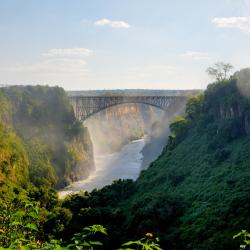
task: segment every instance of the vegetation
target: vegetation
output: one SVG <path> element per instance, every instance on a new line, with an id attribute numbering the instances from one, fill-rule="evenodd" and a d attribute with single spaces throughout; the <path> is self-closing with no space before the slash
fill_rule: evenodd
<path id="1" fill-rule="evenodd" d="M 75 118 L 72 108 L 66 95 L 62 88 L 55 87 L 55 88 L 36 86 L 16 87 L 3 88 L 0 92 L 0 103 L 1 107 L 0 116 L 0 134 L 2 134 L 2 144 L 6 141 L 2 148 L 2 169 L 0 169 L 0 180 L 2 175 L 14 179 L 10 176 L 14 176 L 17 180 L 28 177 L 36 186 L 46 185 L 52 187 L 58 187 L 63 186 L 78 177 L 82 178 L 87 176 L 93 166 L 92 147 L 88 132 Z M 19 174 L 13 174 L 12 171 L 19 172 Z"/>
<path id="2" fill-rule="evenodd" d="M 171 132 L 169 140 L 162 154 L 148 169 L 143 171 L 137 181 L 127 180 L 118 180 L 102 189 L 70 196 L 62 200 L 58 200 L 55 191 L 38 182 L 45 183 L 47 176 L 35 183 L 37 188 L 29 181 L 32 167 L 37 161 L 35 176 L 43 168 L 54 169 L 49 175 L 57 178 L 61 176 L 58 171 L 56 158 L 52 160 L 51 156 L 60 151 L 47 141 L 41 132 L 48 125 L 54 127 L 53 119 L 60 121 L 62 117 L 49 118 L 46 126 L 39 126 L 29 105 L 15 105 L 12 91 L 4 93 L 6 105 L 11 105 L 11 116 L 5 113 L 0 114 L 4 121 L 2 122 L 1 161 L 0 226 L 0 242 L 2 247 L 18 249 L 139 249 L 154 250 L 158 249 L 215 250 L 238 250 L 241 243 L 246 250 L 249 243 L 249 234 L 241 229 L 249 229 L 250 221 L 250 204 L 249 200 L 250 186 L 250 100 L 242 95 L 238 88 L 238 81 L 241 71 L 231 77 L 209 85 L 204 94 L 191 98 L 186 106 L 186 116 L 178 118 L 171 125 Z M 78 155 L 79 133 L 84 135 L 84 131 L 72 121 L 64 123 L 59 129 L 66 146 L 73 137 L 74 146 L 66 148 L 73 155 Z M 37 122 L 30 130 L 32 135 L 29 142 L 26 132 L 15 128 L 17 123 L 20 129 L 29 117 L 30 123 Z M 20 106 L 27 111 L 24 120 L 17 114 Z M 32 152 L 27 154 L 30 141 L 40 146 L 32 146 Z M 19 171 L 28 164 L 28 171 Z M 68 169 L 62 164 L 63 174 Z M 45 117 L 42 111 L 47 110 L 42 108 L 40 117 Z M 39 164 L 46 159 L 49 164 Z M 44 125 L 46 118 L 41 118 Z"/>
<path id="3" fill-rule="evenodd" d="M 18 210 L 8 207 L 8 209 L 2 209 L 0 216 L 1 221 L 0 238 L 0 249 L 39 249 L 50 250 L 63 249 L 67 250 L 76 249 L 94 250 L 104 246 L 104 243 L 108 235 L 107 229 L 100 225 L 94 225 L 83 228 L 81 232 L 74 234 L 68 244 L 62 242 L 62 240 L 52 239 L 46 239 L 42 227 L 47 223 L 43 219 L 44 214 L 46 214 L 39 205 L 40 205 L 37 201 L 32 203 L 26 203 L 23 208 Z M 158 238 L 154 238 L 152 233 L 147 233 L 144 238 L 137 241 L 132 241 L 122 244 L 120 249 L 153 250 L 162 250 L 158 244 L 159 240 Z M 59 223 L 55 223 L 55 226 Z"/>
<path id="4" fill-rule="evenodd" d="M 240 242 L 237 240 L 233 241 L 232 237 L 242 229 L 249 228 L 250 209 L 249 200 L 249 153 L 250 141 L 248 125 L 250 105 L 249 100 L 240 93 L 237 86 L 237 79 L 233 78 L 210 84 L 204 94 L 190 99 L 186 107 L 186 117 L 178 118 L 171 126 L 171 133 L 169 141 L 161 156 L 147 170 L 142 172 L 140 177 L 135 183 L 127 181 L 119 181 L 99 191 L 95 191 L 90 194 L 75 195 L 68 198 L 62 203 L 62 207 L 69 209 L 73 215 L 68 227 L 62 237 L 81 230 L 79 225 L 102 224 L 110 230 L 110 241 L 105 249 L 113 249 L 125 241 L 138 239 L 146 232 L 153 232 L 160 238 L 163 249 L 239 249 Z"/>
<path id="5" fill-rule="evenodd" d="M 245 230 L 241 230 L 239 233 L 233 236 L 233 239 L 240 238 L 238 237 L 242 238 L 243 244 L 240 245 L 240 249 L 249 249 L 250 245 L 250 234 Z"/>

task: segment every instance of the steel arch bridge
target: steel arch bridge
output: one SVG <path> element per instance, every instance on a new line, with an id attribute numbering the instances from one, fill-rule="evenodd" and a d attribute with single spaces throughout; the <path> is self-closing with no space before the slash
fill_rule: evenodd
<path id="1" fill-rule="evenodd" d="M 80 121 L 84 122 L 87 118 L 100 111 L 116 105 L 130 103 L 140 103 L 153 106 L 159 108 L 163 110 L 171 115 L 178 107 L 183 107 L 187 100 L 187 96 L 70 96 L 70 100 L 74 110 L 76 118 Z"/>

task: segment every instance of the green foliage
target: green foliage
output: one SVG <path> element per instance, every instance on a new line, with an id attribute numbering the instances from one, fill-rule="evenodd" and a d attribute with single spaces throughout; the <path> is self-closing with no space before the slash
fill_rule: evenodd
<path id="1" fill-rule="evenodd" d="M 12 116 L 11 109 L 11 104 L 6 97 L 2 91 L 0 89 L 0 123 L 3 124 L 10 126 L 11 124 L 11 114 Z"/>
<path id="2" fill-rule="evenodd" d="M 237 88 L 237 80 L 233 78 L 228 80 L 209 85 L 204 95 L 192 99 L 188 102 L 186 110 L 186 117 L 178 118 L 171 126 L 172 135 L 163 153 L 147 170 L 143 171 L 136 182 L 129 180 L 118 180 L 111 185 L 89 193 L 83 193 L 69 197 L 59 203 L 54 192 L 43 186 L 39 188 L 17 187 L 10 181 L 2 186 L 0 207 L 1 243 L 5 248 L 22 241 L 22 247 L 29 243 L 31 249 L 35 246 L 42 249 L 118 249 L 123 242 L 127 242 L 119 249 L 136 249 L 215 250 L 238 250 L 238 242 L 231 239 L 240 229 L 249 227 L 250 221 L 250 205 L 249 201 L 250 183 L 250 136 L 247 128 L 250 108 L 250 102 L 241 95 Z M 32 148 L 35 155 L 34 159 L 30 158 L 39 167 L 29 170 L 49 180 L 48 185 L 52 185 L 52 179 L 40 170 L 44 168 L 53 166 L 56 176 L 60 176 L 55 163 L 61 162 L 56 158 L 52 160 L 51 156 L 60 156 L 68 149 L 66 155 L 61 160 L 68 162 L 66 167 L 64 161 L 62 173 L 68 173 L 72 159 L 83 159 L 79 156 L 82 145 L 78 143 L 86 134 L 80 125 L 65 122 L 62 128 L 65 145 L 61 145 L 59 150 L 51 141 L 46 142 L 39 127 L 37 134 L 38 142 L 32 139 L 32 143 L 36 144 Z M 26 198 L 28 202 L 41 200 L 39 214 L 37 219 L 23 213 L 23 202 Z M 21 98 L 22 108 L 34 123 L 36 118 L 33 109 L 32 99 L 27 93 Z M 147 237 L 137 241 L 146 232 L 153 232 L 162 239 L 160 245 L 156 238 Z M 234 238 L 243 237 L 244 245 L 249 243 L 249 233 L 243 231 Z M 23 132 L 22 137 L 28 146 L 29 142 Z M 12 227 L 17 227 L 16 235 L 12 233 Z M 106 234 L 104 227 L 108 229 L 110 235 L 105 238 Z M 10 153 L 15 144 L 5 144 L 10 146 Z M 37 180 L 38 185 L 46 181 L 42 180 Z M 48 157 L 49 151 L 54 152 Z M 74 140 L 74 145 L 68 146 Z M 103 226 L 90 226 L 94 224 Z M 66 120 L 71 120 L 68 115 Z M 14 110 L 15 115 L 19 112 Z"/>
<path id="3" fill-rule="evenodd" d="M 74 236 L 71 240 L 71 243 L 64 247 L 62 246 L 62 242 L 59 240 L 53 239 L 49 241 L 45 241 L 44 228 L 43 224 L 49 226 L 55 237 L 63 224 L 71 219 L 71 214 L 68 209 L 57 207 L 53 209 L 47 216 L 43 209 L 38 202 L 25 202 L 29 198 L 24 195 L 23 200 L 24 206 L 21 201 L 19 207 L 12 206 L 12 204 L 5 201 L 5 205 L 2 206 L 0 212 L 0 249 L 45 249 L 49 250 L 62 249 L 99 249 L 99 246 L 103 245 L 99 240 L 99 239 L 103 240 L 102 235 L 107 236 L 106 228 L 100 225 L 94 225 L 86 227 L 79 233 L 74 234 Z M 47 217 L 46 222 L 44 216 Z"/>
<path id="4" fill-rule="evenodd" d="M 39 244 L 38 240 L 41 236 L 41 232 L 39 231 L 40 221 L 39 215 L 40 211 L 39 203 L 26 203 L 22 210 L 14 210 L 7 208 L 1 211 L 1 218 L 5 220 L 1 225 L 0 244 L 3 246 L 7 246 L 11 249 L 22 249 L 22 246 L 25 246 L 31 249 L 35 249 Z"/>
<path id="5" fill-rule="evenodd" d="M 107 249 L 118 248 L 121 243 L 132 239 L 131 245 L 147 231 L 152 231 L 159 235 L 163 249 L 179 249 L 234 250 L 238 249 L 238 244 L 232 240 L 233 235 L 243 227 L 248 227 L 250 223 L 250 208 L 249 199 L 250 185 L 249 158 L 250 136 L 247 131 L 245 121 L 249 114 L 250 105 L 248 100 L 241 95 L 237 88 L 235 78 L 210 85 L 203 95 L 189 101 L 187 107 L 187 116 L 176 120 L 171 126 L 171 136 L 165 149 L 160 157 L 146 170 L 142 172 L 138 180 L 134 183 L 125 183 L 119 186 L 115 183 L 98 191 L 80 196 L 73 196 L 65 201 L 64 206 L 72 211 L 69 234 L 80 231 L 78 224 L 87 226 L 92 223 L 105 225 L 109 230 L 110 241 Z M 124 196 L 122 190 L 126 190 L 126 185 L 128 190 Z"/>
<path id="6" fill-rule="evenodd" d="M 91 225 L 93 226 L 85 227 L 81 233 L 76 233 L 72 239 L 73 243 L 69 244 L 67 247 L 70 249 L 78 249 L 91 250 L 98 249 L 101 245 L 102 247 L 103 243 L 96 239 L 96 236 L 105 235 L 106 237 L 107 233 L 106 228 L 105 228 L 101 225 Z"/>
<path id="7" fill-rule="evenodd" d="M 186 113 L 188 118 L 192 120 L 197 119 L 199 118 L 202 113 L 203 109 L 203 107 L 204 95 L 198 95 L 200 96 L 195 96 L 190 98 L 187 103 L 186 106 Z"/>
<path id="8" fill-rule="evenodd" d="M 190 125 L 190 120 L 186 118 L 181 117 L 177 117 L 175 121 L 174 122 L 170 124 L 171 134 L 169 137 L 169 141 L 168 148 L 172 148 L 176 146 L 179 143 L 187 136 Z"/>
<path id="9" fill-rule="evenodd" d="M 58 176 L 56 174 L 55 170 L 51 161 L 51 154 L 49 146 L 37 139 L 33 139 L 26 142 L 27 146 L 27 150 L 30 161 L 30 180 L 31 178 L 33 184 L 37 186 L 45 185 L 50 186 L 54 186 L 58 180 Z"/>
<path id="10" fill-rule="evenodd" d="M 93 166 L 92 146 L 88 132 L 76 119 L 71 105 L 67 96 L 63 89 L 58 87 L 38 86 L 14 86 L 1 90 L 0 95 L 0 106 L 4 109 L 0 111 L 0 120 L 4 125 L 4 129 L 12 127 L 11 133 L 15 136 L 16 144 L 23 144 L 20 146 L 18 145 L 17 149 L 21 148 L 25 157 L 30 162 L 24 162 L 22 168 L 23 174 L 29 175 L 31 182 L 37 186 L 45 185 L 52 187 L 60 187 L 73 180 L 78 176 L 82 178 L 87 176 Z M 5 172 L 9 170 L 9 161 L 15 161 L 19 157 L 20 153 L 15 153 L 14 145 L 12 148 L 13 154 L 10 159 L 3 159 L 1 163 Z M 5 142 L 13 139 L 6 137 Z M 13 173 L 14 176 L 19 177 L 17 173 Z M 0 182 L 1 180 L 1 170 L 0 168 Z M 2 136 L 0 126 L 0 137 Z M 3 138 L 5 133 L 3 131 Z"/>
<path id="11" fill-rule="evenodd" d="M 159 242 L 159 238 L 152 239 L 151 236 L 151 234 L 153 238 L 153 235 L 150 233 L 145 234 L 148 235 L 150 234 L 150 237 L 146 237 L 136 241 L 130 241 L 122 245 L 122 248 L 117 249 L 119 250 L 163 250 L 158 243 Z"/>
<path id="12" fill-rule="evenodd" d="M 239 233 L 233 236 L 233 239 L 240 238 L 242 239 L 243 244 L 240 245 L 240 249 L 249 249 L 250 247 L 250 234 L 245 230 L 241 230 Z"/>
<path id="13" fill-rule="evenodd" d="M 25 149 L 24 145 L 20 139 L 11 128 L 7 128 L 0 123 L 0 186 L 9 182 L 18 183 L 20 184 L 28 180 L 28 175 L 28 159 Z"/>
<path id="14" fill-rule="evenodd" d="M 71 211 L 65 208 L 57 207 L 55 207 L 55 208 L 51 210 L 47 217 L 47 219 L 45 223 L 44 228 L 47 234 L 51 235 L 56 236 L 56 237 L 61 235 L 61 232 L 63 232 L 66 226 L 67 227 L 68 226 L 70 221 L 72 217 L 72 215 Z"/>

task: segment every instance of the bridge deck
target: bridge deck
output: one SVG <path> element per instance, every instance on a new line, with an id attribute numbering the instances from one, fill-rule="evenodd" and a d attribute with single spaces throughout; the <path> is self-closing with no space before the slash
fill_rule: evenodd
<path id="1" fill-rule="evenodd" d="M 116 96 L 110 95 L 112 96 L 71 96 L 70 99 L 73 106 L 76 117 L 81 121 L 83 121 L 93 114 L 98 112 L 109 107 L 116 105 L 128 103 L 141 103 L 157 107 L 165 111 L 169 111 L 175 105 L 179 103 L 185 103 L 188 97 L 184 96 L 147 96 L 149 95 L 143 96 L 122 96 L 120 95 Z"/>

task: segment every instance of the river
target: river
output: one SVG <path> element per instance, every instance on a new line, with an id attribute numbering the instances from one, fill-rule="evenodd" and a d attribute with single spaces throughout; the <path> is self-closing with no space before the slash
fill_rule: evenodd
<path id="1" fill-rule="evenodd" d="M 142 159 L 143 157 L 141 152 L 145 144 L 145 139 L 139 139 L 141 140 L 136 140 L 129 143 L 122 148 L 121 151 L 111 154 L 99 155 L 95 156 L 95 160 L 96 170 L 86 179 L 81 181 L 75 182 L 65 188 L 59 192 L 59 197 L 65 197 L 66 195 L 76 193 L 80 191 L 91 191 L 94 189 L 99 189 L 107 185 L 112 184 L 113 181 L 119 179 L 137 179 L 140 173 L 141 169 Z"/>

